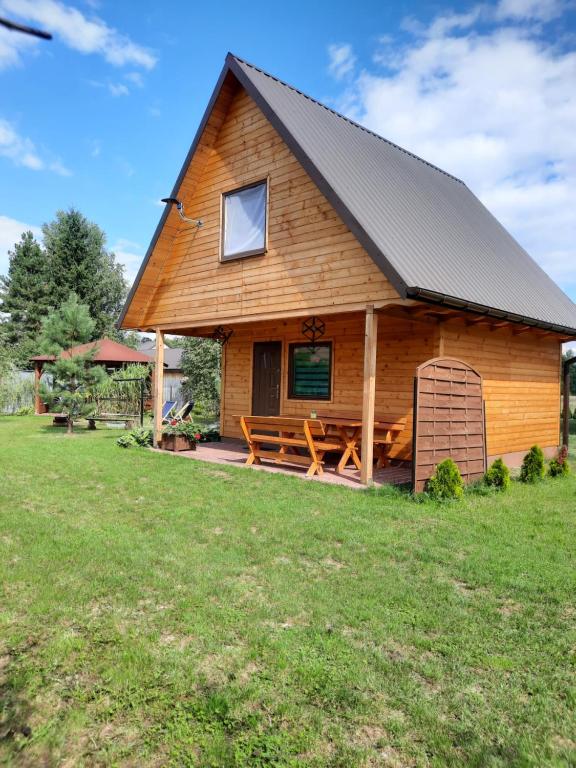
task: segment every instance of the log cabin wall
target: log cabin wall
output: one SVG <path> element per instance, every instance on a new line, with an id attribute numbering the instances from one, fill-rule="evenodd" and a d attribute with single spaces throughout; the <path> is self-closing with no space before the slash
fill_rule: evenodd
<path id="1" fill-rule="evenodd" d="M 260 110 L 243 89 L 239 89 L 231 102 L 213 145 L 203 153 L 203 170 L 196 179 L 193 161 L 180 189 L 187 215 L 203 218 L 204 224 L 200 229 L 180 221 L 170 248 L 154 256 L 154 263 L 163 261 L 153 291 L 147 284 L 137 290 L 150 291 L 150 298 L 135 296 L 134 307 L 147 307 L 137 327 L 155 326 L 184 328 L 189 325 L 225 322 L 227 318 L 248 318 L 286 312 L 318 313 L 339 306 L 344 311 L 362 306 L 369 302 L 397 298 L 398 294 L 342 221 Z M 268 250 L 265 255 L 220 262 L 221 212 L 221 193 L 267 178 L 269 182 Z M 136 313 L 132 309 L 123 326 L 136 322 Z"/>
<path id="2" fill-rule="evenodd" d="M 381 315 L 378 331 L 376 414 L 406 421 L 406 428 L 393 455 L 399 458 L 411 458 L 414 371 L 418 365 L 439 354 L 463 360 L 483 374 L 486 408 L 488 457 L 503 455 L 514 465 L 518 464 L 524 452 L 535 442 L 551 451 L 559 445 L 560 345 L 556 339 L 533 332 L 514 336 L 512 329 L 489 330 L 488 326 L 468 326 L 463 320 L 439 324 L 391 318 Z M 313 409 L 320 413 L 361 413 L 362 401 L 364 315 L 358 312 L 345 315 L 325 315 L 326 333 L 322 340 L 333 342 L 333 385 L 331 401 L 301 401 L 288 398 L 288 344 L 303 341 L 300 319 L 237 326 L 233 336 L 226 346 L 222 398 L 221 428 L 224 436 L 241 437 L 236 415 L 251 413 L 252 347 L 254 341 L 282 341 L 283 357 L 280 407 L 282 414 L 304 417 Z"/>
<path id="3" fill-rule="evenodd" d="M 463 360 L 479 371 L 483 377 L 487 430 L 487 449 L 489 458 L 504 455 L 513 465 L 521 461 L 521 454 L 536 443 L 550 452 L 556 449 L 559 443 L 560 419 L 560 392 L 561 344 L 554 335 L 547 336 L 535 330 L 515 335 L 513 326 L 491 330 L 485 325 L 469 326 L 461 322 L 448 322 L 442 326 L 443 355 Z"/>

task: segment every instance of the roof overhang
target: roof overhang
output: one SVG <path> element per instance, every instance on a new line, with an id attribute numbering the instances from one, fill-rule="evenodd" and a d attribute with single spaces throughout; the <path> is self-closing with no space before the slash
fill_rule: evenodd
<path id="1" fill-rule="evenodd" d="M 459 298 L 416 287 L 412 287 L 407 290 L 407 297 L 435 305 L 440 305 L 487 316 L 552 332 L 571 337 L 576 338 L 576 329 L 507 312 L 494 308 L 469 302 Z"/>

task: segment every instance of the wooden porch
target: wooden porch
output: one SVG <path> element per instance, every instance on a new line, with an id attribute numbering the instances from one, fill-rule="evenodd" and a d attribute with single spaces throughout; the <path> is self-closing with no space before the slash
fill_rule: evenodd
<path id="1" fill-rule="evenodd" d="M 248 449 L 245 442 L 239 439 L 229 438 L 220 442 L 204 443 L 199 443 L 194 451 L 183 451 L 173 455 L 217 465 L 245 467 L 247 471 L 253 470 L 286 475 L 307 480 L 357 489 L 365 487 L 361 477 L 361 473 L 351 464 L 341 472 L 336 473 L 338 457 L 329 457 L 325 464 L 323 474 L 312 477 L 306 477 L 306 468 L 287 464 L 276 464 L 269 462 L 258 465 L 245 466 L 248 455 Z M 408 462 L 394 462 L 391 466 L 381 469 L 375 468 L 373 472 L 373 486 L 378 487 L 386 485 L 398 485 L 410 483 L 411 475 L 411 470 Z"/>
<path id="2" fill-rule="evenodd" d="M 412 458 L 414 379 L 418 366 L 431 359 L 444 356 L 463 361 L 483 374 L 486 419 L 487 461 L 500 456 L 516 467 L 526 449 L 536 442 L 547 451 L 555 451 L 559 441 L 559 350 L 556 335 L 538 329 L 521 327 L 506 320 L 413 302 L 390 302 L 380 305 L 369 304 L 352 312 L 323 312 L 321 317 L 299 313 L 263 319 L 243 320 L 231 318 L 223 325 L 155 327 L 158 342 L 155 371 L 155 402 L 162 402 L 163 333 L 215 337 L 215 332 L 224 330 L 228 337 L 223 347 L 220 431 L 224 439 L 241 438 L 240 416 L 253 414 L 298 419 L 330 418 L 352 416 L 361 421 L 361 439 L 358 444 L 363 470 L 349 469 L 344 476 L 351 485 L 396 482 L 374 467 L 374 428 L 378 421 L 401 422 L 405 426 L 389 452 L 394 466 L 408 466 Z M 329 347 L 329 378 L 323 398 L 302 396 L 295 388 L 295 349 L 306 347 L 304 331 L 311 320 L 320 321 L 325 330 L 316 345 Z M 267 371 L 278 374 L 258 381 L 256 375 L 257 350 L 268 348 Z M 156 407 L 155 438 L 157 446 L 161 437 L 160 409 Z M 224 462 L 242 463 L 236 449 L 234 457 L 221 457 Z M 297 469 L 272 467 L 273 471 L 299 473 Z M 326 482 L 338 482 L 328 468 Z M 261 399 L 262 388 L 275 396 Z M 217 448 L 204 451 L 217 457 Z M 272 348 L 277 349 L 273 364 Z M 268 409 L 272 400 L 276 410 Z M 195 457 L 202 458 L 202 450 Z"/>

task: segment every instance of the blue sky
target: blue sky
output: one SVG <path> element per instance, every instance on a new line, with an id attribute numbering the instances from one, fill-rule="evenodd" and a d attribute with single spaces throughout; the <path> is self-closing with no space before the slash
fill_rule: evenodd
<path id="1" fill-rule="evenodd" d="M 125 264 L 129 279 L 134 276 L 160 215 L 159 198 L 169 193 L 229 49 L 462 178 L 565 290 L 576 300 L 576 0 L 495 0 L 491 2 L 374 2 L 370 0 L 275 3 L 222 1 L 218 3 L 84 0 L 0 0 L 0 15 L 47 29 L 55 35 L 51 43 L 0 30 L 0 273 L 7 271 L 7 251 L 24 226 L 38 228 L 59 209 L 75 205 L 107 232 L 109 246 Z"/>

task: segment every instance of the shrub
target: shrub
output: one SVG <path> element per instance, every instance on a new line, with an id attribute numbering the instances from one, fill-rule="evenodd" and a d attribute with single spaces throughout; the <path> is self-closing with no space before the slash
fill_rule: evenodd
<path id="1" fill-rule="evenodd" d="M 116 439 L 116 444 L 121 447 L 128 448 L 133 446 L 146 447 L 152 445 L 153 431 L 149 428 L 137 428 L 122 436 Z"/>
<path id="2" fill-rule="evenodd" d="M 484 478 L 486 485 L 490 486 L 502 491 L 507 490 L 510 486 L 511 482 L 509 469 L 503 461 L 502 459 L 496 459 L 491 465 L 487 471 Z"/>
<path id="3" fill-rule="evenodd" d="M 438 464 L 434 475 L 427 481 L 426 490 L 430 497 L 436 500 L 457 499 L 462 497 L 464 490 L 464 484 L 458 467 L 452 459 L 448 458 Z"/>
<path id="4" fill-rule="evenodd" d="M 539 446 L 534 445 L 525 456 L 522 465 L 520 473 L 520 480 L 525 483 L 535 483 L 541 480 L 544 476 L 545 472 L 544 455 L 542 450 Z"/>
<path id="5" fill-rule="evenodd" d="M 569 474 L 570 470 L 568 462 L 568 450 L 567 446 L 562 446 L 557 456 L 551 460 L 548 469 L 548 476 L 552 477 L 565 476 Z"/>
<path id="6" fill-rule="evenodd" d="M 132 434 L 128 433 L 117 438 L 116 443 L 119 447 L 127 448 L 132 447 L 135 443 Z"/>

